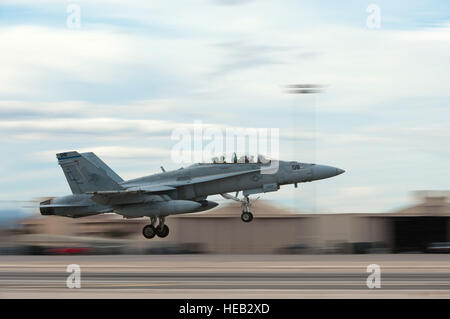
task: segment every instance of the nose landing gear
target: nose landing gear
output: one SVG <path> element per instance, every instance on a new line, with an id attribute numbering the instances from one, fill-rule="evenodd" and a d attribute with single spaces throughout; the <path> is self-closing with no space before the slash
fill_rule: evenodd
<path id="1" fill-rule="evenodd" d="M 252 221 L 253 219 L 253 215 L 250 211 L 250 209 L 251 203 L 249 198 L 246 194 L 242 200 L 237 197 L 239 192 L 237 192 L 235 196 L 225 193 L 224 193 L 220 195 L 226 199 L 230 199 L 241 203 L 242 209 L 241 219 L 242 221 L 247 223 Z M 253 201 L 253 203 L 258 199 L 260 198 L 258 197 L 257 199 Z"/>
<path id="2" fill-rule="evenodd" d="M 246 197 L 242 200 L 242 204 L 243 210 L 241 216 L 241 220 L 244 222 L 248 223 L 252 221 L 253 219 L 253 215 L 250 211 L 250 201 L 248 196 L 244 196 Z"/>
<path id="3" fill-rule="evenodd" d="M 143 229 L 143 236 L 148 239 L 155 237 L 155 235 L 161 238 L 167 237 L 169 233 L 169 227 L 164 223 L 165 221 L 165 216 L 160 216 L 159 219 L 159 223 L 155 228 L 156 221 L 156 217 L 151 217 L 151 223 L 150 225 L 146 225 Z"/>
<path id="4" fill-rule="evenodd" d="M 241 215 L 241 220 L 244 222 L 248 223 L 252 221 L 253 219 L 253 214 L 251 212 L 247 212 L 243 211 Z"/>

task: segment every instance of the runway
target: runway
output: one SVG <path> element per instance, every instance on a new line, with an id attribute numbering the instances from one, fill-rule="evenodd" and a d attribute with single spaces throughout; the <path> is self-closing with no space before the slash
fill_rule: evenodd
<path id="1" fill-rule="evenodd" d="M 0 256 L 0 298 L 399 298 L 450 298 L 450 256 L 446 255 L 252 255 L 154 255 L 140 256 L 119 255 L 109 256 Z M 81 288 L 68 289 L 66 280 L 70 274 L 66 271 L 69 264 L 78 264 L 81 269 L 80 278 Z M 373 264 L 380 265 L 380 288 L 369 289 L 366 282 L 368 277 L 367 266 Z"/>

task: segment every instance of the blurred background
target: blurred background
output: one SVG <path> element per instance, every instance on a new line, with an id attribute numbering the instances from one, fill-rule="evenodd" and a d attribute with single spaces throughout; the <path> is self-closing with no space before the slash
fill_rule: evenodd
<path id="1" fill-rule="evenodd" d="M 450 204 L 448 191 L 419 191 L 414 193 L 415 202 L 399 210 L 381 213 L 321 214 L 304 213 L 283 208 L 270 201 L 258 201 L 254 208 L 256 218 L 252 223 L 244 224 L 240 219 L 240 204 L 225 204 L 208 212 L 171 216 L 166 219 L 172 233 L 166 238 L 145 239 L 141 233 L 142 227 L 149 223 L 145 218 L 126 220 L 115 214 L 99 215 L 75 219 L 57 216 L 26 215 L 3 223 L 0 232 L 0 254 L 19 255 L 80 255 L 131 254 L 376 254 L 399 253 L 450 253 Z"/>

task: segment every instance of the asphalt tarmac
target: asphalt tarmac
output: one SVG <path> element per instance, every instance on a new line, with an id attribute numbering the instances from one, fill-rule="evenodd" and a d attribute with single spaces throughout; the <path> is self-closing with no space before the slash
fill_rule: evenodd
<path id="1" fill-rule="evenodd" d="M 0 256 L 0 298 L 450 298 L 450 255 L 403 255 L 217 255 L 158 255 L 136 256 L 125 255 L 109 256 Z M 68 288 L 66 281 L 72 272 L 67 272 L 67 266 L 73 264 L 80 265 L 80 288 Z M 380 288 L 369 288 L 366 281 L 373 272 L 367 272 L 367 266 L 377 264 L 380 270 Z"/>

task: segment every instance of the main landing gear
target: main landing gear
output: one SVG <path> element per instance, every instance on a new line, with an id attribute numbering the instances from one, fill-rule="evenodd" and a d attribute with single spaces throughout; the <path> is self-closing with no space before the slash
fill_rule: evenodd
<path id="1" fill-rule="evenodd" d="M 169 233 L 169 227 L 164 223 L 165 221 L 165 216 L 161 216 L 160 218 L 159 216 L 159 223 L 155 228 L 156 221 L 156 217 L 151 217 L 151 223 L 150 225 L 146 225 L 143 229 L 143 236 L 148 239 L 155 237 L 155 235 L 161 238 L 167 237 Z"/>

